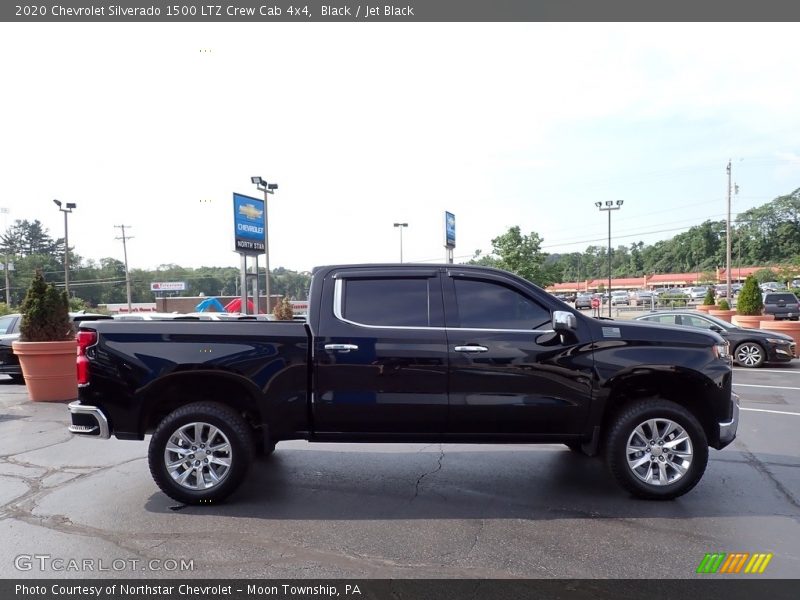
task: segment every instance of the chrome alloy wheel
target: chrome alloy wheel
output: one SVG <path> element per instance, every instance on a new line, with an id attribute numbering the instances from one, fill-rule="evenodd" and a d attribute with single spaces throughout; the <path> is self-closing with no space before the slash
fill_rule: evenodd
<path id="1" fill-rule="evenodd" d="M 759 365 L 763 360 L 762 349 L 758 345 L 750 343 L 743 343 L 737 349 L 735 358 L 736 362 L 745 367 L 753 367 Z"/>
<path id="2" fill-rule="evenodd" d="M 634 429 L 627 441 L 626 456 L 629 468 L 640 481 L 655 486 L 662 486 L 674 483 L 683 477 L 690 467 L 693 456 L 692 442 L 687 432 L 677 423 L 669 419 L 655 418 L 643 422 Z"/>
<path id="3" fill-rule="evenodd" d="M 230 441 L 216 426 L 202 422 L 193 422 L 180 427 L 170 435 L 164 453 L 164 464 L 171 477 L 182 487 L 192 490 L 207 490 L 220 484 L 225 478 L 230 470 L 233 456 Z"/>

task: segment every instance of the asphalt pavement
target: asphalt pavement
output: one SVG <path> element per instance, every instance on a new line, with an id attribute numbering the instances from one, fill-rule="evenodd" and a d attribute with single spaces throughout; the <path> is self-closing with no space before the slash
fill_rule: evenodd
<path id="1" fill-rule="evenodd" d="M 267 578 L 623 578 L 692 578 L 706 552 L 773 553 L 765 574 L 750 577 L 799 577 L 800 566 L 800 360 L 791 365 L 754 370 L 735 369 L 734 382 L 743 402 L 738 440 L 722 451 L 712 451 L 705 477 L 693 491 L 676 501 L 656 502 L 632 499 L 613 482 L 600 460 L 578 456 L 559 445 L 397 445 L 280 443 L 274 456 L 256 462 L 245 485 L 223 505 L 181 507 L 160 492 L 150 478 L 146 460 L 147 442 L 77 439 L 67 433 L 68 415 L 64 404 L 30 403 L 23 388 L 0 375 L 0 578 L 89 577 L 166 578 L 252 577 Z"/>

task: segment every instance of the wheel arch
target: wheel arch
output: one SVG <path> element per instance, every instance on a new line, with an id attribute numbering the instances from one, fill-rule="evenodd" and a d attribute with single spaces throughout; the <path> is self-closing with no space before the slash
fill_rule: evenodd
<path id="1" fill-rule="evenodd" d="M 259 427 L 267 422 L 267 415 L 260 391 L 251 381 L 240 375 L 224 371 L 204 370 L 194 370 L 172 373 L 152 382 L 137 394 L 141 400 L 139 432 L 144 434 L 153 432 L 164 417 L 180 407 L 200 401 L 212 401 L 229 407 L 239 412 L 252 427 Z"/>
<path id="2" fill-rule="evenodd" d="M 610 389 L 601 427 L 603 432 L 607 431 L 615 415 L 625 406 L 633 401 L 651 398 L 660 398 L 674 402 L 691 412 L 700 423 L 710 444 L 715 444 L 718 437 L 718 424 L 712 404 L 711 398 L 718 390 L 714 382 L 700 373 L 686 369 L 673 368 L 668 371 L 644 368 L 637 368 L 635 372 L 624 375 L 609 381 Z"/>

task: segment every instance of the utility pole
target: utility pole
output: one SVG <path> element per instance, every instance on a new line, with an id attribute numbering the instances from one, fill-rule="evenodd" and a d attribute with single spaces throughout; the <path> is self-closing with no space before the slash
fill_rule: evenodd
<path id="1" fill-rule="evenodd" d="M 726 234 L 726 290 L 728 303 L 732 303 L 731 264 L 732 247 L 731 242 L 731 174 L 732 167 L 730 158 L 726 168 L 727 174 L 727 211 Z"/>
<path id="2" fill-rule="evenodd" d="M 126 242 L 129 239 L 133 239 L 133 236 L 127 236 L 125 231 L 126 227 L 130 228 L 130 226 L 122 225 L 115 225 L 114 228 L 120 228 L 122 233 L 121 237 L 116 237 L 117 240 L 122 240 L 123 246 L 126 281 L 126 286 L 128 310 L 129 315 L 132 311 L 131 292 L 131 285 L 128 264 Z"/>

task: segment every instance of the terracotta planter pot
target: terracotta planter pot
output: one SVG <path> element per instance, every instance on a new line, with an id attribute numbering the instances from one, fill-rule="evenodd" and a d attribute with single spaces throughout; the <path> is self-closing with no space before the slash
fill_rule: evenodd
<path id="1" fill-rule="evenodd" d="M 792 337 L 796 343 L 795 350 L 795 357 L 799 357 L 798 350 L 798 345 L 800 345 L 800 321 L 777 321 L 773 320 L 762 320 L 760 323 L 760 329 L 765 330 L 769 330 L 786 334 Z"/>
<path id="2" fill-rule="evenodd" d="M 732 324 L 745 328 L 758 329 L 761 321 L 770 320 L 774 319 L 774 315 L 743 315 L 735 314 L 732 319 Z"/>
<path id="3" fill-rule="evenodd" d="M 719 310 L 719 306 L 715 305 L 699 305 L 695 308 L 699 311 L 704 312 L 708 312 L 711 310 Z"/>
<path id="4" fill-rule="evenodd" d="M 736 310 L 727 310 L 711 309 L 708 314 L 712 316 L 716 316 L 718 318 L 730 323 L 732 317 L 736 314 Z"/>
<path id="5" fill-rule="evenodd" d="M 33 401 L 69 401 L 77 399 L 77 373 L 76 364 L 77 344 L 75 340 L 54 342 L 24 342 L 14 341 L 12 345 L 14 353 L 18 356 L 23 373 L 29 397 Z"/>

